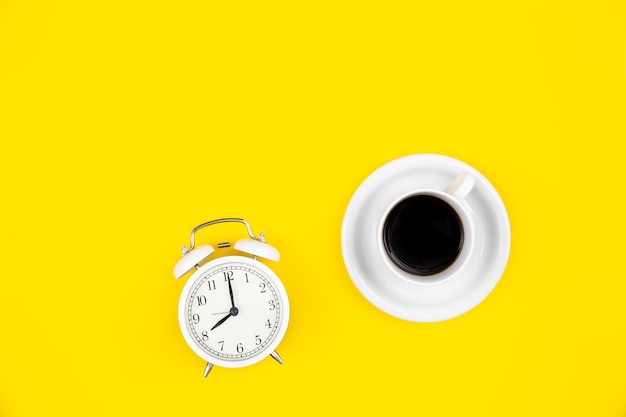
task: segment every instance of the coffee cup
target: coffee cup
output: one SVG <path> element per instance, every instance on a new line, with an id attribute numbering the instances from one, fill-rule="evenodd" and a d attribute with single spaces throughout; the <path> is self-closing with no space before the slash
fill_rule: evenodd
<path id="1" fill-rule="evenodd" d="M 475 179 L 470 173 L 463 173 L 442 189 L 428 188 L 411 190 L 392 201 L 384 210 L 378 229 L 379 248 L 389 269 L 399 276 L 413 283 L 428 285 L 437 284 L 452 278 L 462 269 L 474 250 L 475 232 L 475 222 L 471 210 L 465 200 L 474 187 Z"/>

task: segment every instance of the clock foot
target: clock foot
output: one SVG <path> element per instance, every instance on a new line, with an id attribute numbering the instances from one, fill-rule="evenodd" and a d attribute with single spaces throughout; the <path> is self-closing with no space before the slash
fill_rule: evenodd
<path id="1" fill-rule="evenodd" d="M 203 376 L 205 378 L 206 378 L 212 369 L 214 364 L 207 362 L 207 364 L 204 371 Z"/>
<path id="2" fill-rule="evenodd" d="M 271 357 L 276 360 L 279 364 L 283 364 L 283 360 L 282 359 L 276 351 L 274 351 L 270 353 Z"/>

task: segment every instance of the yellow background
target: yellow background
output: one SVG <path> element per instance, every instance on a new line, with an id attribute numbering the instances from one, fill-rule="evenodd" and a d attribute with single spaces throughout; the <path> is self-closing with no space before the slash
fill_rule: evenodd
<path id="1" fill-rule="evenodd" d="M 626 97 L 626 8 L 622 1 L 314 1 L 54 1 L 0 0 L 0 255 L 0 416 L 277 415 L 317 414 L 459 416 L 626 416 L 626 280 L 624 272 L 624 153 Z M 512 249 L 507 269 L 491 296 L 469 313 L 445 322 L 430 324 L 405 322 L 382 313 L 362 298 L 346 273 L 339 246 L 343 212 L 360 182 L 380 165 L 406 154 L 438 152 L 463 160 L 481 171 L 502 195 L 512 226 Z M 270 359 L 242 370 L 215 369 L 207 380 L 200 377 L 205 364 L 186 347 L 178 328 L 176 309 L 183 282 L 173 280 L 172 268 L 194 225 L 223 216 L 243 216 L 281 251 L 282 261 L 274 266 L 289 292 L 293 312 L 287 334 L 278 350 L 286 363 L 281 367 Z M 244 229 L 224 227 L 198 236 L 207 243 L 243 237 Z"/>

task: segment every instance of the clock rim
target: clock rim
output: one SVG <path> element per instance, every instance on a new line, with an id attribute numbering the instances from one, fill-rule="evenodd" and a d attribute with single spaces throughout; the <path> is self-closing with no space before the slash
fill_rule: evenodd
<path id="1" fill-rule="evenodd" d="M 186 283 L 181 293 L 178 306 L 178 311 L 179 327 L 186 343 L 193 351 L 197 355 L 203 359 L 215 365 L 228 368 L 239 368 L 255 364 L 270 355 L 281 342 L 287 330 L 290 313 L 290 309 L 289 302 L 285 287 L 280 279 L 275 272 L 266 265 L 258 261 L 248 257 L 236 255 L 230 255 L 211 260 L 203 265 L 193 273 Z M 197 281 L 204 272 L 215 267 L 229 263 L 243 263 L 255 268 L 259 269 L 269 277 L 282 299 L 281 313 L 283 317 L 274 340 L 261 351 L 255 355 L 244 359 L 226 360 L 207 354 L 196 342 L 190 331 L 188 330 L 186 320 L 186 307 L 189 294 Z"/>

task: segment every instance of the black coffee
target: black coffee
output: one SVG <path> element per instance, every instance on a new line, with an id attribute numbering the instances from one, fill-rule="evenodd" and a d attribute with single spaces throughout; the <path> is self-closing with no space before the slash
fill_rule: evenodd
<path id="1" fill-rule="evenodd" d="M 383 239 L 386 251 L 392 261 L 399 267 L 409 273 L 419 275 L 432 275 L 443 271 L 455 261 L 461 250 L 463 242 L 463 230 L 461 221 L 455 210 L 446 202 L 434 196 L 426 195 L 416 195 L 403 200 L 392 209 L 384 223 L 383 232 Z"/>

